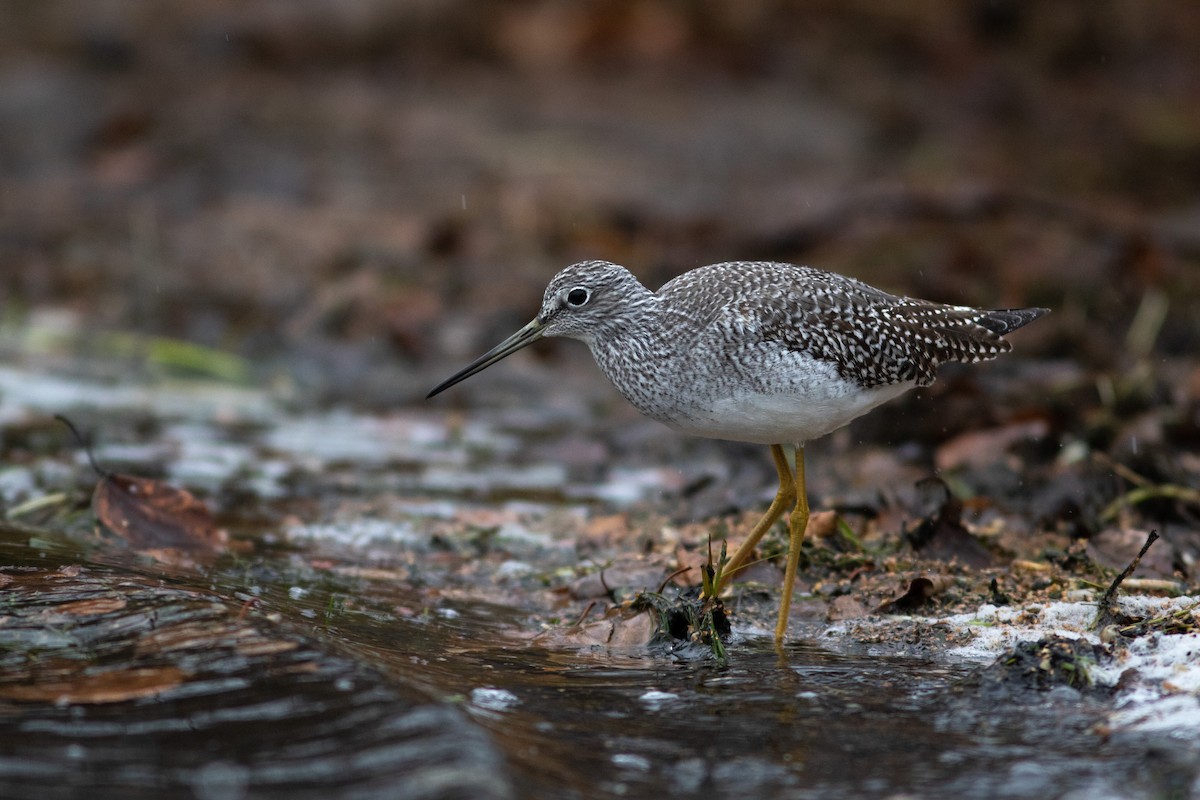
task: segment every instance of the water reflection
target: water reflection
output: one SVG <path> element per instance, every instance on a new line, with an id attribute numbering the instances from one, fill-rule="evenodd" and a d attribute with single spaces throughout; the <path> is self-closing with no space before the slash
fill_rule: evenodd
<path id="1" fill-rule="evenodd" d="M 766 639 L 739 641 L 727 666 L 632 652 L 550 650 L 511 640 L 507 633 L 519 624 L 515 611 L 471 605 L 451 621 L 439 621 L 372 648 L 375 656 L 448 697 L 456 698 L 506 755 L 519 796 L 561 797 L 886 797 L 900 794 L 971 798 L 1057 796 L 1105 789 L 1116 796 L 1156 795 L 1161 777 L 1140 775 L 1137 764 L 1146 745 L 1108 744 L 1092 730 L 1104 710 L 1076 693 L 1071 698 L 1033 694 L 1029 704 L 998 704 L 962 684 L 973 668 L 906 658 L 833 653 L 810 642 L 794 643 L 778 654 Z M 414 671 L 413 648 L 440 655 L 422 658 Z M 354 631 L 356 641 L 380 635 Z"/>

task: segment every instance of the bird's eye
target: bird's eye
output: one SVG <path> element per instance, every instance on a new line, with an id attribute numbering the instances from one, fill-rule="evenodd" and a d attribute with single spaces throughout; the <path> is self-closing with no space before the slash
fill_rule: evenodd
<path id="1" fill-rule="evenodd" d="M 587 289 L 580 287 L 571 289 L 566 298 L 568 304 L 573 307 L 578 307 L 582 306 L 588 302 L 590 295 Z"/>

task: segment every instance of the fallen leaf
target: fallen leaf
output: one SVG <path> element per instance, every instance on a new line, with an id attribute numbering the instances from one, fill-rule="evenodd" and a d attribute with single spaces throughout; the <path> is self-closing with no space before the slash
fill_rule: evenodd
<path id="1" fill-rule="evenodd" d="M 704 572 L 710 561 L 707 552 L 690 548 L 678 543 L 675 548 L 675 553 L 677 568 L 671 582 L 680 587 L 685 588 L 702 585 Z"/>
<path id="2" fill-rule="evenodd" d="M 890 613 L 914 610 L 923 606 L 933 597 L 943 592 L 955 583 L 951 576 L 935 575 L 923 575 L 912 579 L 904 594 L 883 603 L 877 609 L 877 613 Z"/>
<path id="3" fill-rule="evenodd" d="M 923 520 L 912 530 L 904 533 L 914 550 L 920 553 L 923 558 L 948 562 L 955 561 L 965 566 L 976 568 L 985 568 L 992 565 L 993 559 L 990 553 L 961 523 L 962 502 L 949 495 L 932 517 Z"/>
<path id="4" fill-rule="evenodd" d="M 177 551 L 210 554 L 225 550 L 228 545 L 228 534 L 216 527 L 206 506 L 189 492 L 157 480 L 110 472 L 99 465 L 75 425 L 63 415 L 55 415 L 57 419 L 66 425 L 84 449 L 93 469 L 101 478 L 92 496 L 92 511 L 103 526 L 138 550 Z"/>
<path id="5" fill-rule="evenodd" d="M 818 542 L 837 533 L 838 525 L 838 512 L 833 510 L 811 512 L 805 534 L 812 542 Z"/>
<path id="6" fill-rule="evenodd" d="M 571 583 L 568 587 L 570 595 L 576 599 L 587 599 L 609 597 L 622 593 L 645 591 L 657 591 L 671 571 L 656 556 L 650 560 L 641 556 L 620 557 L 602 569 L 582 576 Z"/>
<path id="7" fill-rule="evenodd" d="M 656 620 L 648 613 L 641 613 L 631 617 L 620 616 L 611 621 L 611 633 L 606 642 L 609 646 L 627 648 L 644 648 L 653 637 L 656 630 Z"/>
<path id="8" fill-rule="evenodd" d="M 1043 439 L 1049 434 L 1048 421 L 1039 418 L 1017 422 L 996 428 L 968 431 L 946 442 L 939 447 L 935 455 L 935 463 L 938 469 L 946 471 L 962 467 L 981 468 L 986 467 L 1000 460 L 1013 444 L 1022 441 Z"/>
<path id="9" fill-rule="evenodd" d="M 226 548 L 229 537 L 224 530 L 216 527 L 206 506 L 190 492 L 153 479 L 108 473 L 98 484 L 93 496 L 93 511 L 104 526 L 138 550 L 168 550 L 220 552 Z"/>
<path id="10" fill-rule="evenodd" d="M 584 528 L 577 536 L 578 541 L 589 546 L 600 548 L 627 541 L 636 533 L 630 524 L 628 516 L 624 514 L 600 515 L 589 519 Z"/>
<path id="11" fill-rule="evenodd" d="M 841 595 L 834 598 L 828 605 L 826 616 L 826 620 L 831 622 L 864 617 L 871 613 L 870 609 L 860 600 L 850 595 Z"/>
<path id="12" fill-rule="evenodd" d="M 1087 543 L 1086 552 L 1089 558 L 1102 566 L 1113 569 L 1122 569 L 1134 558 L 1147 538 L 1147 532 L 1139 530 L 1127 530 L 1107 529 L 1101 531 L 1090 538 Z M 1174 564 L 1178 553 L 1168 540 L 1160 540 L 1158 544 L 1142 558 L 1133 575 L 1140 578 L 1161 579 L 1172 579 L 1174 575 Z"/>
<path id="13" fill-rule="evenodd" d="M 611 609 L 605 617 L 589 621 L 567 628 L 552 628 L 534 637 L 536 643 L 550 647 L 577 647 L 590 648 L 598 645 L 621 648 L 643 648 L 650 642 L 657 630 L 657 619 L 647 611 L 634 611 L 623 608 Z"/>
<path id="14" fill-rule="evenodd" d="M 57 705 L 98 704 L 122 702 L 157 695 L 183 682 L 187 676 L 185 672 L 174 666 L 140 667 L 81 676 L 75 679 L 51 681 L 26 685 L 0 686 L 0 697 L 16 701 L 53 703 Z"/>

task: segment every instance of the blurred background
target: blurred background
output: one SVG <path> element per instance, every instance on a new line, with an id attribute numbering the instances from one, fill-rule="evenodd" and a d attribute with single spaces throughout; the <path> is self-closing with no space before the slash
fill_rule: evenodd
<path id="1" fill-rule="evenodd" d="M 1024 625 L 1049 601 L 1092 598 L 1157 529 L 1164 536 L 1138 568 L 1143 590 L 1200 595 L 1200 2 L 1185 0 L 907 0 L 0 0 L 0 535 L 6 603 L 0 633 L 0 796 L 155 796 L 331 796 L 326 785 L 405 795 L 411 763 L 433 768 L 424 797 L 454 772 L 507 797 L 503 763 L 522 797 L 565 777 L 577 793 L 640 796 L 872 796 L 1185 796 L 1196 782 L 1195 674 L 1126 660 L 1116 697 L 1050 692 L 1030 701 L 1031 651 L 997 661 L 1023 670 L 1015 695 L 953 690 L 959 673 L 879 655 L 936 653 L 970 639 L 937 622 L 854 629 L 919 574 L 938 575 L 937 613 L 1012 603 Z M 897 293 L 977 306 L 1048 306 L 1054 313 L 1013 334 L 1014 353 L 987 365 L 946 365 L 938 381 L 813 444 L 807 477 L 814 511 L 836 510 L 806 544 L 794 625 L 851 625 L 778 656 L 743 648 L 731 672 L 676 669 L 641 649 L 653 626 L 603 629 L 606 605 L 670 581 L 697 583 L 714 545 L 749 529 L 778 484 L 764 447 L 685 438 L 641 417 L 613 391 L 579 342 L 547 340 L 426 403 L 425 392 L 533 317 L 548 279 L 565 264 L 594 257 L 623 263 L 652 288 L 695 266 L 731 259 L 778 259 L 835 270 Z M 122 524 L 116 499 L 87 506 L 98 479 L 54 412 L 72 418 L 105 468 L 139 478 L 120 505 L 155 524 Z M 738 628 L 771 630 L 780 570 L 762 561 L 731 603 Z M 433 693 L 455 707 L 440 733 L 396 716 Z M 230 534 L 228 543 L 197 509 L 163 486 L 188 488 Z M 1168 722 L 1131 709 L 1150 695 L 1179 710 Z M 1146 623 L 1195 632 L 1195 606 Z M 137 701 L 81 709 L 63 691 L 73 691 Z M 1088 672 L 1089 655 L 1056 666 L 1071 687 Z M 639 648 L 631 660 L 591 651 L 593 643 Z M 760 550 L 766 560 L 787 546 L 778 525 Z M 1140 653 L 1184 653 L 1150 638 Z"/>
<path id="2" fill-rule="evenodd" d="M 0 8 L 0 358 L 76 370 L 117 362 L 118 374 L 196 372 L 252 382 L 283 381 L 307 401 L 384 408 L 419 400 L 429 386 L 532 317 L 548 277 L 570 261 L 598 257 L 624 263 L 652 287 L 691 267 L 722 260 L 764 258 L 807 263 L 858 277 L 893 291 L 973 305 L 1051 305 L 1054 315 L 1022 335 L 1021 351 L 1087 374 L 1122 375 L 1197 352 L 1200 328 L 1200 5 L 1185 2 L 941 3 L 608 0 L 597 2 L 454 0 L 191 0 L 186 3 L 115 0 L 10 0 Z M 547 342 L 518 369 L 464 383 L 460 398 L 480 397 L 536 364 L 603 382 L 578 345 Z M 1174 380 L 1170 402 L 1195 403 L 1200 375 Z"/>

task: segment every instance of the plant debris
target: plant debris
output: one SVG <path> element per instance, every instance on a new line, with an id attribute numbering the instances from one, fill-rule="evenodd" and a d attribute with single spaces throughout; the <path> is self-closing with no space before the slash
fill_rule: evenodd
<path id="1" fill-rule="evenodd" d="M 1152 530 L 1148 535 L 1145 542 L 1135 557 L 1112 582 L 1101 598 L 1099 604 L 1099 612 L 1093 627 L 1096 631 L 1102 629 L 1112 624 L 1119 624 L 1127 620 L 1122 615 L 1116 601 L 1118 591 L 1121 585 L 1133 574 L 1142 558 L 1159 537 L 1157 530 Z"/>
<path id="2" fill-rule="evenodd" d="M 939 561 L 956 561 L 970 567 L 983 568 L 993 565 L 993 557 L 962 524 L 963 502 L 952 496 L 945 484 L 940 483 L 946 494 L 945 498 L 932 516 L 923 520 L 912 529 L 906 532 L 906 537 L 913 549 L 926 558 Z"/>
<path id="3" fill-rule="evenodd" d="M 979 670 L 973 680 L 967 682 L 966 686 L 976 686 L 991 694 L 1020 695 L 1029 690 L 1045 691 L 1055 686 L 1066 686 L 1079 690 L 1088 690 L 1094 686 L 1093 669 L 1109 658 L 1104 648 L 1081 639 L 1058 636 L 1052 636 L 1039 640 L 1019 643 L 989 666 Z M 1111 692 L 1111 688 L 1103 688 L 1104 692 Z"/>
<path id="4" fill-rule="evenodd" d="M 92 508 L 97 518 L 106 529 L 123 539 L 138 551 L 178 551 L 192 555 L 212 555 L 223 551 L 228 543 L 228 533 L 215 525 L 211 513 L 205 504 L 188 491 L 157 480 L 118 474 L 107 474 L 99 482 L 93 495 Z"/>
<path id="5" fill-rule="evenodd" d="M 225 550 L 229 543 L 228 533 L 224 529 L 217 527 L 207 506 L 190 492 L 158 480 L 115 473 L 101 467 L 73 423 L 63 415 L 55 415 L 57 419 L 67 426 L 83 448 L 93 470 L 101 477 L 92 495 L 92 508 L 97 520 L 109 531 L 125 541 L 133 548 L 166 561 L 178 562 L 181 558 L 211 557 Z"/>
<path id="6" fill-rule="evenodd" d="M 912 579 L 904 593 L 879 605 L 877 613 L 893 613 L 913 611 L 926 605 L 931 599 L 940 594 L 953 585 L 954 580 L 951 576 L 939 575 L 928 576 L 922 575 Z"/>

